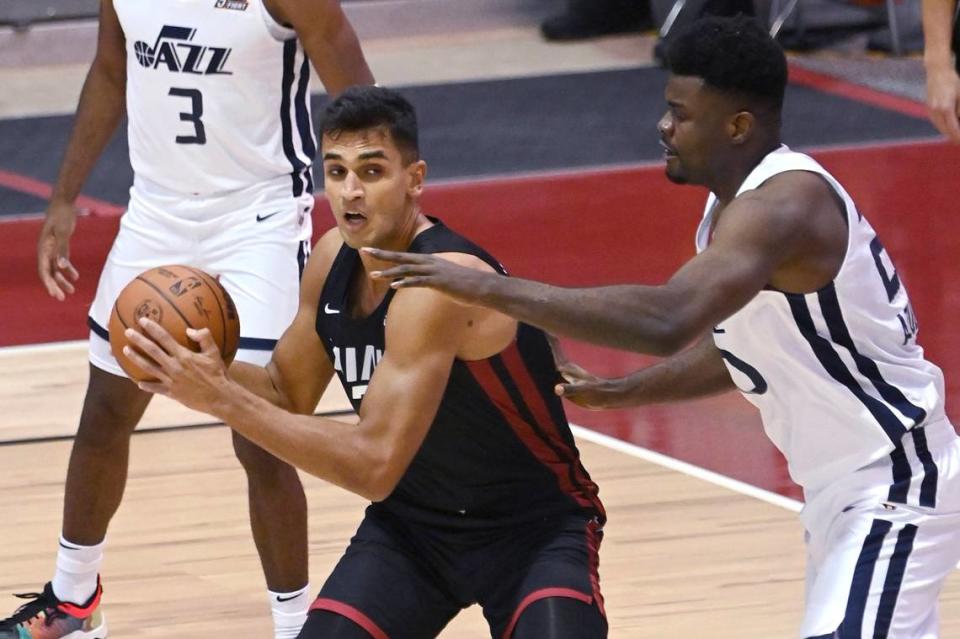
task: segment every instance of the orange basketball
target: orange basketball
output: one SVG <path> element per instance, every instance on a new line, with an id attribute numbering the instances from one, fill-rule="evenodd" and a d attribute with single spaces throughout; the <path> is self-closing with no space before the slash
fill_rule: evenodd
<path id="1" fill-rule="evenodd" d="M 240 335 L 239 317 L 232 299 L 216 279 L 199 269 L 180 265 L 156 267 L 140 274 L 121 291 L 111 313 L 108 328 L 112 352 L 123 370 L 135 381 L 150 381 L 150 377 L 123 354 L 123 347 L 129 344 L 123 330 L 131 327 L 142 333 L 138 320 L 145 315 L 164 327 L 178 343 L 195 351 L 200 347 L 186 336 L 186 330 L 208 328 L 226 363 L 230 363 L 236 354 Z"/>

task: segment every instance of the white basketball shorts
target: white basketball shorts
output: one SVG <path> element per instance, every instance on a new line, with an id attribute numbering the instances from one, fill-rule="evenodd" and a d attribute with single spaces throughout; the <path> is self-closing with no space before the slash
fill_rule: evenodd
<path id="1" fill-rule="evenodd" d="M 236 360 L 262 365 L 268 362 L 275 343 L 294 318 L 299 303 L 299 279 L 310 249 L 313 195 L 293 196 L 288 176 L 267 183 L 213 197 L 191 197 L 167 191 L 142 179 L 135 180 L 128 209 L 121 219 L 120 229 L 103 268 L 88 320 L 90 327 L 90 362 L 98 368 L 119 376 L 126 376 L 110 351 L 107 327 L 114 302 L 124 286 L 141 272 L 160 265 L 181 264 L 197 267 L 218 278 L 235 302 L 240 317 L 241 337 Z"/>
<path id="2" fill-rule="evenodd" d="M 859 470 L 807 499 L 801 518 L 806 528 L 808 558 L 806 608 L 800 634 L 802 638 L 865 639 L 934 639 L 939 637 L 938 598 L 944 582 L 960 560 L 960 441 L 951 423 L 943 419 L 907 433 L 890 456 Z M 830 442 L 824 442 L 826 455 Z"/>

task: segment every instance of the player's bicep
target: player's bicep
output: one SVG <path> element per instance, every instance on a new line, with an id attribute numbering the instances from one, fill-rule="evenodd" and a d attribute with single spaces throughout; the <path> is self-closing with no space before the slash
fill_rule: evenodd
<path id="1" fill-rule="evenodd" d="M 285 407 L 289 410 L 302 413 L 312 412 L 334 374 L 334 367 L 316 330 L 316 315 L 320 297 L 331 265 L 342 243 L 334 229 L 323 236 L 317 243 L 302 277 L 299 304 L 295 318 L 278 341 L 267 369 Z"/>
<path id="2" fill-rule="evenodd" d="M 344 13 L 339 0 L 276 0 L 281 3 L 290 23 L 295 29 L 316 72 L 329 94 L 336 95 L 349 86 L 360 84 L 372 84 L 374 80 L 365 60 L 356 33 Z"/>
<path id="3" fill-rule="evenodd" d="M 704 251 L 686 263 L 668 282 L 667 287 L 676 292 L 680 313 L 688 317 L 690 322 L 699 326 L 715 325 L 741 308 L 770 283 L 789 251 L 790 237 L 781 221 L 764 219 L 763 211 L 751 206 L 742 206 L 737 210 L 730 210 L 721 232 L 717 232 L 710 244 Z"/>
<path id="4" fill-rule="evenodd" d="M 334 373 L 334 368 L 315 330 L 315 313 L 298 313 L 294 321 L 287 329 L 277 344 L 267 368 L 274 385 L 281 398 L 283 407 L 293 412 L 308 414 L 313 412 Z"/>
<path id="5" fill-rule="evenodd" d="M 118 81 L 125 80 L 126 70 L 125 66 L 126 60 L 125 37 L 113 4 L 113 0 L 101 0 L 100 15 L 98 31 L 98 40 L 95 60 L 94 64 Z"/>
<path id="6" fill-rule="evenodd" d="M 360 425 L 383 452 L 382 457 L 391 481 L 397 481 L 418 450 L 435 417 L 445 391 L 456 354 L 462 340 L 465 310 L 435 292 L 426 290 L 407 290 L 397 294 L 390 307 L 384 356 L 377 367 L 366 392 L 360 411 Z"/>

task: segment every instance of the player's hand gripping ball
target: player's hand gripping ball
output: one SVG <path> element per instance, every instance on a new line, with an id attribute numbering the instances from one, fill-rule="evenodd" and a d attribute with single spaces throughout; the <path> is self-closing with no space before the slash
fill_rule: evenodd
<path id="1" fill-rule="evenodd" d="M 238 349 L 240 330 L 238 313 L 230 296 L 217 280 L 199 269 L 180 265 L 156 267 L 140 274 L 123 289 L 117 299 L 110 317 L 108 328 L 112 353 L 122 368 L 133 381 L 154 381 L 122 353 L 125 345 L 135 348 L 124 336 L 125 328 L 132 328 L 143 333 L 138 320 L 145 316 L 164 327 L 178 343 L 194 351 L 200 351 L 199 345 L 187 337 L 186 330 L 208 328 L 226 364 L 231 363 Z"/>

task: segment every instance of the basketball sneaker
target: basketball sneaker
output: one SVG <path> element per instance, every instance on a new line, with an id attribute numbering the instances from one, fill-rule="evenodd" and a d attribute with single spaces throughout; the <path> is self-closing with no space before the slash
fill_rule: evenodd
<path id="1" fill-rule="evenodd" d="M 41 593 L 16 594 L 17 598 L 30 600 L 19 608 L 11 617 L 0 621 L 0 639 L 105 639 L 107 635 L 105 620 L 99 608 L 102 590 L 98 580 L 97 589 L 87 602 L 82 606 L 59 600 L 53 592 L 51 583 L 47 583 Z"/>

